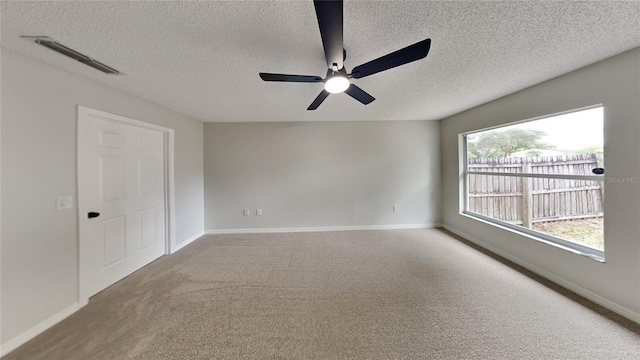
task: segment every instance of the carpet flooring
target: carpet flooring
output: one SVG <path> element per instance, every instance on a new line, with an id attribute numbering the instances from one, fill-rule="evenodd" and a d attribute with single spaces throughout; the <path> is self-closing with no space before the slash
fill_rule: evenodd
<path id="1" fill-rule="evenodd" d="M 207 235 L 173 255 L 161 258 L 93 297 L 86 307 L 3 358 L 7 360 L 34 359 L 362 359 L 640 359 L 640 326 L 524 270 L 438 229 L 261 234 Z"/>

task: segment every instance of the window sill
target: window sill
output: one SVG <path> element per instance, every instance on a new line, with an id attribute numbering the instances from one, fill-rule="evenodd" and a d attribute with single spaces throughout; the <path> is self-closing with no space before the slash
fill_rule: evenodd
<path id="1" fill-rule="evenodd" d="M 543 235 L 549 239 L 546 239 L 536 234 L 529 233 L 517 228 L 516 225 L 512 225 L 507 223 L 467 211 L 462 211 L 458 215 L 478 221 L 527 238 L 530 239 L 579 255 L 584 256 L 601 263 L 605 263 L 604 252 L 599 250 L 587 248 L 586 246 L 571 243 L 565 240 L 560 239 L 547 235 Z"/>

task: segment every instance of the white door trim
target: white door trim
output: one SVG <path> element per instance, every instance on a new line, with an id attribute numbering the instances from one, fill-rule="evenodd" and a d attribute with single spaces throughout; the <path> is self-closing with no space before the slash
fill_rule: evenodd
<path id="1" fill-rule="evenodd" d="M 80 123 L 90 117 L 105 120 L 118 122 L 126 125 L 130 125 L 143 128 L 164 132 L 165 170 L 164 174 L 166 187 L 165 196 L 165 207 L 166 205 L 165 218 L 166 235 L 165 242 L 165 254 L 170 254 L 176 251 L 175 200 L 174 154 L 175 140 L 174 129 L 169 128 L 133 119 L 78 105 L 77 108 L 77 127 L 80 128 Z M 79 291 L 78 298 L 79 306 L 82 307 L 88 303 L 89 297 L 86 293 L 85 265 L 83 261 L 83 255 L 84 251 L 82 242 L 79 240 L 79 268 L 78 287 Z M 77 184 L 80 184 L 78 161 L 80 153 L 76 153 L 76 178 Z M 78 204 L 80 203 L 79 193 L 79 186 L 76 187 Z M 77 206 L 78 212 L 77 216 L 80 222 L 82 214 Z M 77 131 L 77 145 L 81 131 Z"/>

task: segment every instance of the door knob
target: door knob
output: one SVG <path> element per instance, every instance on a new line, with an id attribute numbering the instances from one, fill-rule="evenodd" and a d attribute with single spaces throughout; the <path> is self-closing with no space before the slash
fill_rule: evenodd
<path id="1" fill-rule="evenodd" d="M 100 217 L 100 213 L 96 212 L 90 212 L 89 211 L 88 216 L 89 219 L 98 217 L 99 215 Z"/>

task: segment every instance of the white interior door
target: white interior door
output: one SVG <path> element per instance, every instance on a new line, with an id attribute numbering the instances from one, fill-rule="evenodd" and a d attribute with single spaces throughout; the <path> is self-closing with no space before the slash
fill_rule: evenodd
<path id="1" fill-rule="evenodd" d="M 164 135 L 162 131 L 123 123 L 104 116 L 94 116 L 84 113 L 78 117 L 78 171 L 80 251 L 80 297 L 86 299 L 165 254 L 166 234 L 165 219 L 166 209 L 165 160 Z"/>

